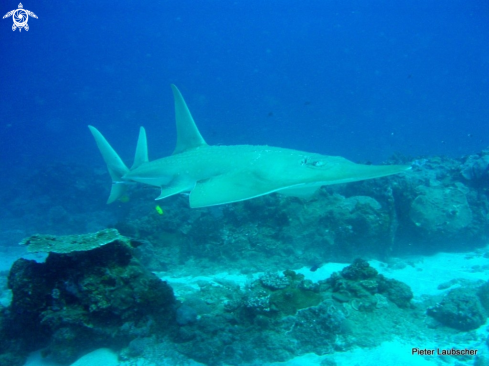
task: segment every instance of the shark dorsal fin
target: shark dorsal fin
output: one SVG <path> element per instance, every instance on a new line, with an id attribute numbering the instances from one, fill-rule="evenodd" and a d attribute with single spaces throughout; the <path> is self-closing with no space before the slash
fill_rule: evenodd
<path id="1" fill-rule="evenodd" d="M 140 127 L 139 137 L 138 139 L 135 156 L 134 162 L 131 168 L 131 170 L 132 170 L 138 167 L 142 164 L 148 162 L 148 153 L 147 140 L 146 133 L 144 127 Z"/>
<path id="2" fill-rule="evenodd" d="M 173 153 L 174 154 L 180 153 L 190 149 L 198 147 L 203 145 L 207 145 L 200 133 L 184 100 L 179 90 L 175 85 L 171 85 L 174 96 L 175 106 L 175 113 L 177 132 L 177 142 L 176 147 Z"/>

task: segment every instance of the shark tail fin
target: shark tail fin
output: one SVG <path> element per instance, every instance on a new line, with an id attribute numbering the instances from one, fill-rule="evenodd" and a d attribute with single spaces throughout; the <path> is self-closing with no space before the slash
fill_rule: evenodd
<path id="1" fill-rule="evenodd" d="M 102 134 L 93 126 L 88 126 L 93 136 L 105 162 L 112 180 L 112 185 L 107 204 L 111 203 L 122 197 L 126 193 L 127 186 L 122 182 L 122 178 L 129 170 L 117 153 L 111 146 Z M 138 142 L 136 157 L 143 156 L 143 153 L 137 153 L 144 148 L 143 147 L 139 148 L 144 144 Z M 143 138 L 145 141 L 145 132 Z M 142 139 L 140 133 L 140 140 Z"/>

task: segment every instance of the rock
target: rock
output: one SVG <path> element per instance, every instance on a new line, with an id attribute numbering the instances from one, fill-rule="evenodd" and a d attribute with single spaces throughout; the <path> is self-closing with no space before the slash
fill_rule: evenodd
<path id="1" fill-rule="evenodd" d="M 196 310 L 190 306 L 186 304 L 182 304 L 177 310 L 176 315 L 176 319 L 177 323 L 181 326 L 184 326 L 196 322 L 198 318 L 198 314 Z"/>
<path id="2" fill-rule="evenodd" d="M 427 187 L 422 190 L 422 193 L 415 198 L 411 205 L 410 218 L 414 225 L 430 235 L 452 236 L 458 234 L 472 223 L 473 215 L 465 194 L 461 190 L 454 188 L 437 188 Z"/>
<path id="3" fill-rule="evenodd" d="M 341 307 L 333 303 L 325 301 L 316 306 L 307 308 L 298 313 L 293 319 L 288 320 L 293 322 L 290 333 L 290 337 L 301 346 L 303 350 L 310 352 L 314 352 L 321 355 L 331 352 L 331 345 L 337 337 L 348 330 L 348 325 L 345 314 Z"/>
<path id="4" fill-rule="evenodd" d="M 289 286 L 290 282 L 288 278 L 284 276 L 279 275 L 279 274 L 267 272 L 262 276 L 260 277 L 260 281 L 263 286 L 272 290 L 276 290 L 285 288 Z"/>
<path id="5" fill-rule="evenodd" d="M 349 280 L 360 280 L 373 278 L 377 276 L 378 272 L 374 268 L 370 266 L 368 262 L 362 259 L 358 258 L 353 261 L 353 263 L 349 266 L 345 267 L 341 272 L 342 277 Z"/>
<path id="6" fill-rule="evenodd" d="M 487 315 L 474 289 L 457 288 L 449 292 L 442 301 L 435 306 L 428 309 L 426 313 L 445 325 L 459 330 L 466 331 L 476 329 L 485 323 Z"/>
<path id="7" fill-rule="evenodd" d="M 410 287 L 404 283 L 394 279 L 388 279 L 383 276 L 379 276 L 379 293 L 383 294 L 391 301 L 401 308 L 405 308 L 409 306 L 411 301 L 413 297 L 413 293 Z"/>
<path id="8" fill-rule="evenodd" d="M 460 172 L 462 176 L 468 180 L 474 181 L 489 178 L 489 151 L 485 150 L 481 154 L 475 155 L 470 155 L 461 168 Z"/>
<path id="9" fill-rule="evenodd" d="M 380 295 L 387 298 L 401 308 L 409 307 L 413 294 L 409 286 L 399 281 L 386 278 L 378 273 L 367 261 L 360 259 L 356 259 L 352 265 L 346 267 L 341 271 L 341 275 L 334 272 L 326 282 L 331 286 L 332 294 L 332 298 L 339 302 L 349 302 L 355 310 L 364 311 L 373 311 L 382 305 L 378 304 Z"/>
<path id="10" fill-rule="evenodd" d="M 477 290 L 477 294 L 479 298 L 481 303 L 485 309 L 488 314 L 489 312 L 489 281 L 481 285 Z"/>

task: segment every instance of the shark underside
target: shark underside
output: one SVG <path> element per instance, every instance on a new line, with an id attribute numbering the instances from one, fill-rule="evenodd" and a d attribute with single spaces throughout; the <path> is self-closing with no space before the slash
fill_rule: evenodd
<path id="1" fill-rule="evenodd" d="M 212 206 L 246 200 L 275 192 L 287 195 L 306 196 L 314 193 L 320 186 L 372 179 L 399 173 L 409 169 L 407 165 L 366 165 L 356 164 L 342 157 L 329 156 L 276 147 L 247 145 L 215 146 L 207 145 L 197 128 L 188 108 L 179 90 L 172 84 L 174 96 L 177 132 L 177 145 L 172 155 L 149 162 L 145 130 L 141 126 L 134 162 L 130 170 L 100 132 L 92 126 L 89 127 L 106 163 L 113 182 L 110 195 L 107 203 L 111 203 L 125 195 L 127 183 L 134 182 L 159 187 L 162 193 L 155 199 L 161 199 L 180 193 L 189 193 L 189 201 L 192 208 Z"/>

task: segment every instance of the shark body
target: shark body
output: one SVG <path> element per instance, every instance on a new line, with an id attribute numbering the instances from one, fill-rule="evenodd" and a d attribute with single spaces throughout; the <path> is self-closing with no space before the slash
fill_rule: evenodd
<path id="1" fill-rule="evenodd" d="M 162 193 L 155 199 L 161 199 L 180 193 L 189 193 L 189 203 L 192 208 L 211 206 L 241 201 L 276 192 L 287 195 L 304 196 L 314 193 L 320 186 L 371 179 L 399 173 L 411 167 L 402 165 L 382 165 L 378 166 L 356 164 L 344 158 L 275 147 L 247 145 L 217 146 L 207 145 L 197 128 L 189 110 L 179 90 L 172 84 L 175 101 L 175 108 L 177 131 L 177 145 L 172 155 L 149 162 L 145 130 L 141 126 L 134 162 L 130 170 L 124 163 L 100 132 L 93 125 L 89 127 L 106 163 L 113 182 L 110 195 L 107 203 L 111 203 L 124 195 L 128 182 L 134 182 L 159 187 Z"/>

